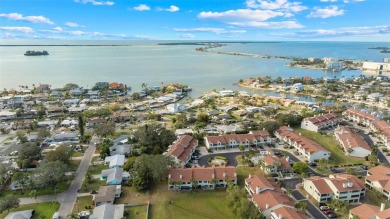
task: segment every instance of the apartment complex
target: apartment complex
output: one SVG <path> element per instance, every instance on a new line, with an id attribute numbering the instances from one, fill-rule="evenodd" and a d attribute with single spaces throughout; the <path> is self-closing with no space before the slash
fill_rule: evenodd
<path id="1" fill-rule="evenodd" d="M 371 128 L 375 131 L 377 131 L 379 132 L 379 136 L 382 141 L 383 141 L 386 146 L 390 148 L 390 122 L 388 121 L 381 120 L 374 123 L 373 124 Z"/>
<path id="2" fill-rule="evenodd" d="M 363 183 L 355 176 L 347 174 L 334 174 L 327 177 L 322 177 L 316 176 L 304 179 L 303 183 L 303 187 L 307 193 L 309 193 L 316 201 L 321 202 L 326 202 L 332 199 L 337 199 L 351 203 L 358 203 L 360 200 L 360 198 L 365 196 L 365 187 Z"/>
<path id="3" fill-rule="evenodd" d="M 292 128 L 285 126 L 281 127 L 275 131 L 275 136 L 280 140 L 295 148 L 298 153 L 303 156 L 308 161 L 313 162 L 316 160 L 324 159 L 328 159 L 330 157 L 331 153 L 325 149 L 319 144 L 303 136 L 299 133 L 294 132 Z"/>
<path id="4" fill-rule="evenodd" d="M 335 129 L 334 134 L 335 139 L 338 141 L 347 156 L 361 157 L 365 157 L 369 155 L 372 151 L 369 145 L 364 139 L 363 137 L 354 131 L 350 128 L 345 126 L 340 126 Z"/>
<path id="5" fill-rule="evenodd" d="M 252 131 L 248 134 L 230 134 L 218 136 L 206 136 L 205 139 L 205 143 L 207 148 L 210 149 L 217 150 L 233 148 L 238 148 L 242 144 L 245 148 L 249 148 L 251 146 L 257 146 L 255 147 L 261 146 L 267 144 L 272 144 L 272 139 L 269 134 L 266 130 L 258 130 L 256 131 Z"/>
<path id="6" fill-rule="evenodd" d="M 363 204 L 350 210 L 349 217 L 349 219 L 353 219 L 357 217 L 360 219 L 386 219 L 390 218 L 390 209 L 385 209 L 385 205 L 383 202 L 380 207 L 368 204 Z"/>
<path id="7" fill-rule="evenodd" d="M 249 175 L 249 177 L 245 179 L 245 188 L 250 196 L 253 203 L 266 218 L 272 218 L 276 219 L 283 218 L 306 219 L 308 218 L 303 211 L 296 211 L 294 207 L 295 204 L 281 188 L 277 185 L 273 179 L 267 179 L 263 176 L 259 175 Z"/>
<path id="8" fill-rule="evenodd" d="M 183 135 L 170 146 L 168 150 L 165 154 L 166 156 L 170 156 L 174 158 L 175 162 L 183 166 L 187 164 L 195 150 L 198 145 L 198 140 L 195 139 L 191 136 L 187 135 Z"/>
<path id="9" fill-rule="evenodd" d="M 307 118 L 303 119 L 303 121 L 301 123 L 301 128 L 304 129 L 312 131 L 317 132 L 322 129 L 330 128 L 335 126 L 338 125 L 341 120 L 340 116 L 339 118 L 335 113 L 330 113 L 326 114 L 322 114 Z"/>
<path id="10" fill-rule="evenodd" d="M 370 126 L 371 128 L 372 123 L 379 120 L 379 118 L 377 116 L 367 113 L 354 109 L 350 108 L 342 113 L 346 118 L 357 123 L 362 124 L 366 126 Z"/>
<path id="11" fill-rule="evenodd" d="M 381 165 L 368 169 L 367 175 L 365 179 L 365 184 L 369 189 L 373 189 L 379 192 L 390 201 L 390 168 L 382 165 Z"/>
<path id="12" fill-rule="evenodd" d="M 285 172 L 283 173 L 290 172 L 291 172 L 292 169 L 289 163 L 289 158 L 282 158 L 275 156 L 265 156 L 262 161 L 262 165 L 260 167 L 265 173 L 270 174 L 280 172 Z"/>
<path id="13" fill-rule="evenodd" d="M 215 187 L 226 187 L 229 181 L 234 184 L 237 184 L 237 178 L 236 167 L 230 166 L 196 167 L 192 166 L 191 168 L 187 168 L 183 167 L 179 168 L 172 168 L 169 170 L 168 181 L 168 190 L 190 190 L 195 187 L 203 189 L 215 189 Z"/>

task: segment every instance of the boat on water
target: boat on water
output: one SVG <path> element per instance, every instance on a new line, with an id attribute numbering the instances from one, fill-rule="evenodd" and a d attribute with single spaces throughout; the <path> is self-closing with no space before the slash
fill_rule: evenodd
<path id="1" fill-rule="evenodd" d="M 27 51 L 26 51 L 24 55 L 27 56 L 38 56 L 45 55 L 49 55 L 49 53 L 45 50 L 41 51 L 37 51 L 29 50 Z"/>

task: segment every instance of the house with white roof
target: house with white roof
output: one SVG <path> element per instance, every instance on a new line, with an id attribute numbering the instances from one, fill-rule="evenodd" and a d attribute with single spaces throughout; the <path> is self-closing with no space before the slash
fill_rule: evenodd
<path id="1" fill-rule="evenodd" d="M 108 164 L 110 168 L 121 167 L 124 165 L 125 161 L 125 155 L 112 155 L 114 156 L 109 156 L 105 158 L 105 163 L 107 166 Z"/>
<path id="2" fill-rule="evenodd" d="M 104 204 L 94 208 L 93 211 L 92 215 L 90 215 L 89 219 L 122 219 L 124 216 L 124 204 L 115 204 L 117 205 L 111 204 Z"/>
<path id="3" fill-rule="evenodd" d="M 107 170 L 102 170 L 100 180 L 106 180 L 107 183 L 105 184 L 110 185 L 119 185 L 123 182 L 122 181 L 129 179 L 130 175 L 128 172 L 124 171 L 123 170 L 123 169 L 119 167 L 114 167 L 116 168 L 105 169 Z"/>

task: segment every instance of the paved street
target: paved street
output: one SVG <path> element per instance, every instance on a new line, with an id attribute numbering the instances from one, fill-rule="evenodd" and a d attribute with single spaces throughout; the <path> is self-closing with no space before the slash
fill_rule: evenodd
<path id="1" fill-rule="evenodd" d="M 319 219 L 326 219 L 327 217 L 315 206 L 309 201 L 306 199 L 302 193 L 295 189 L 295 190 L 292 191 L 291 195 L 298 201 L 302 201 L 307 203 L 307 211 L 314 217 L 312 218 Z"/>
<path id="2" fill-rule="evenodd" d="M 94 143 L 98 141 L 98 137 L 94 136 L 93 136 L 90 144 L 88 148 L 85 152 L 84 156 L 78 168 L 76 174 L 77 172 L 75 179 L 71 182 L 70 186 L 66 192 L 64 193 L 63 198 L 60 202 L 61 206 L 59 210 L 59 214 L 61 218 L 66 218 L 67 215 L 72 212 L 73 208 L 75 204 L 78 193 L 77 191 L 81 188 L 84 177 L 87 170 L 92 159 L 92 157 L 96 148 L 95 147 Z"/>
<path id="3" fill-rule="evenodd" d="M 202 157 L 198 160 L 198 164 L 201 166 L 205 165 L 206 166 L 210 166 L 208 163 L 208 159 L 212 157 L 218 156 L 222 156 L 227 158 L 229 167 L 230 166 L 237 166 L 238 164 L 236 158 L 236 156 L 240 155 L 243 153 L 245 153 L 245 151 L 240 151 L 242 152 L 238 152 L 224 153 L 212 154 L 206 155 Z"/>

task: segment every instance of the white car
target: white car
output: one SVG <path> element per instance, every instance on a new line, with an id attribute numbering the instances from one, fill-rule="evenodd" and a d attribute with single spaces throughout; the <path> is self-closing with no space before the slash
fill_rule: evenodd
<path id="1" fill-rule="evenodd" d="M 52 219 L 59 219 L 60 217 L 58 212 L 55 212 L 53 215 Z"/>

